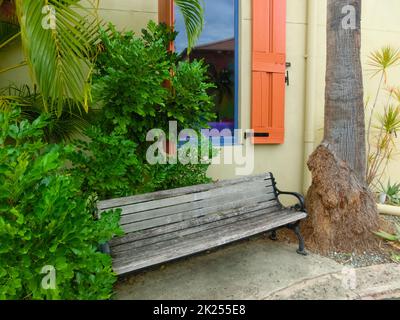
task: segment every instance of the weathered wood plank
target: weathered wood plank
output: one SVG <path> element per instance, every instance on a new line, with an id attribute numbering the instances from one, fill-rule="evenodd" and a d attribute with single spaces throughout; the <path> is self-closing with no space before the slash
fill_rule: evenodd
<path id="1" fill-rule="evenodd" d="M 137 204 L 122 206 L 122 216 L 135 214 L 138 213 L 158 209 L 162 209 L 175 206 L 181 204 L 188 204 L 202 200 L 216 198 L 220 198 L 222 202 L 225 195 L 236 194 L 247 194 L 252 192 L 265 193 L 272 193 L 274 188 L 265 186 L 264 181 L 253 181 L 251 182 L 211 190 L 174 197 Z"/>
<path id="2" fill-rule="evenodd" d="M 204 213 L 203 216 L 198 215 L 193 218 L 175 223 L 138 231 L 126 234 L 124 236 L 112 239 L 110 243 L 111 246 L 117 246 L 126 242 L 132 242 L 148 238 L 155 237 L 160 235 L 185 229 L 205 223 L 213 221 L 213 217 L 212 212 L 218 212 L 218 207 L 216 211 L 210 209 Z M 221 206 L 224 210 L 221 209 L 221 215 L 228 213 L 233 210 L 232 214 L 234 215 L 236 211 L 240 214 L 245 211 L 259 210 L 272 208 L 276 208 L 278 211 L 278 205 L 276 201 L 269 201 L 261 203 L 250 203 L 246 198 L 239 201 L 243 206 L 238 207 L 236 203 L 230 204 L 221 204 Z M 222 216 L 218 215 L 214 219 L 218 219 Z"/>
<path id="3" fill-rule="evenodd" d="M 195 218 L 198 218 L 207 214 L 216 213 L 214 206 L 210 208 L 205 208 L 197 210 L 189 211 L 167 216 L 160 217 L 148 220 L 137 222 L 131 224 L 123 225 L 122 227 L 125 233 L 129 233 L 161 226 L 179 222 Z M 268 202 L 276 198 L 272 194 L 268 197 L 267 195 L 264 199 L 264 202 Z M 224 201 L 221 206 L 225 206 L 227 205 Z"/>
<path id="4" fill-rule="evenodd" d="M 250 229 L 260 224 L 270 223 L 272 222 L 280 224 L 280 226 L 287 224 L 286 220 L 300 215 L 298 212 L 287 210 L 283 210 L 279 216 L 278 215 L 272 216 L 268 214 L 264 215 L 260 215 L 241 221 L 235 222 L 205 231 L 174 239 L 149 245 L 145 247 L 141 247 L 125 251 L 120 255 L 114 257 L 116 261 L 128 261 L 132 259 L 139 259 L 137 260 L 146 259 L 153 255 L 157 255 L 167 251 L 171 248 L 177 249 L 182 248 L 189 247 L 192 245 L 191 241 L 204 241 L 208 236 L 212 238 L 218 238 L 228 234 L 240 233 L 242 229 Z"/>
<path id="5" fill-rule="evenodd" d="M 262 220 L 263 215 L 252 221 L 245 220 L 245 223 L 236 223 L 226 230 L 226 226 L 211 231 L 213 232 L 191 235 L 183 239 L 179 242 L 173 241 L 169 247 L 156 247 L 152 252 L 148 252 L 146 257 L 143 252 L 138 254 L 138 250 L 133 250 L 129 257 L 125 251 L 121 259 L 114 259 L 113 266 L 114 271 L 118 274 L 123 274 L 144 268 L 150 266 L 166 262 L 211 249 L 217 247 L 267 231 L 305 218 L 307 214 L 299 212 L 293 212 L 284 217 L 280 217 L 271 221 Z M 149 247 L 145 248 L 150 251 Z"/>
<path id="6" fill-rule="evenodd" d="M 158 234 L 157 236 L 149 237 L 134 241 L 129 241 L 129 238 L 120 240 L 125 240 L 125 242 L 121 242 L 117 245 L 113 242 L 111 242 L 112 254 L 118 254 L 124 251 L 146 246 L 152 244 L 176 238 L 180 238 L 187 235 L 207 230 L 213 228 L 219 227 L 225 224 L 230 224 L 236 221 L 239 221 L 254 217 L 258 215 L 264 215 L 269 214 L 269 216 L 281 215 L 282 213 L 280 208 L 276 205 L 268 206 L 265 204 L 261 204 L 251 207 L 253 208 L 239 208 L 232 210 L 227 210 L 224 212 L 204 216 L 200 218 L 193 219 L 188 223 L 185 224 L 185 228 L 178 229 L 167 233 Z M 185 223 L 185 222 L 181 222 L 181 226 Z"/>
<path id="7" fill-rule="evenodd" d="M 127 205 L 146 202 L 155 200 L 159 200 L 167 198 L 179 196 L 192 193 L 196 193 L 200 192 L 224 187 L 241 183 L 253 181 L 259 181 L 265 179 L 265 186 L 273 184 L 270 179 L 271 175 L 268 172 L 267 174 L 245 177 L 237 179 L 229 180 L 224 180 L 209 184 L 200 185 L 157 192 L 140 195 L 129 197 L 100 201 L 97 206 L 100 211 L 102 211 Z"/>
<path id="8" fill-rule="evenodd" d="M 264 190 L 261 188 L 257 188 L 253 189 L 249 189 L 241 194 L 234 193 L 221 196 L 217 196 L 206 199 L 179 204 L 171 206 L 154 209 L 121 216 L 121 225 L 124 225 L 132 223 L 156 218 L 166 216 L 183 213 L 199 209 L 210 207 L 224 203 L 231 206 L 230 202 L 239 202 L 238 205 L 243 205 L 241 199 L 253 199 L 253 201 L 267 201 L 274 197 L 273 193 L 268 190 Z"/>

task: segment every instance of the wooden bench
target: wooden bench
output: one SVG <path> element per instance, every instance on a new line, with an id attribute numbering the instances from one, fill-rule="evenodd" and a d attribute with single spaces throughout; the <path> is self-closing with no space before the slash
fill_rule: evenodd
<path id="1" fill-rule="evenodd" d="M 118 208 L 122 208 L 121 225 L 126 234 L 121 237 L 112 239 L 106 247 L 105 251 L 111 253 L 113 260 L 113 268 L 117 275 L 121 275 L 198 253 L 259 234 L 271 231 L 271 239 L 276 240 L 276 230 L 284 227 L 292 229 L 298 237 L 299 243 L 298 253 L 305 255 L 304 242 L 300 234 L 299 227 L 299 222 L 307 217 L 303 197 L 297 193 L 282 192 L 276 186 L 275 180 L 272 173 L 203 185 L 194 186 L 118 199 L 103 201 L 98 203 L 99 212 Z M 282 206 L 278 198 L 283 194 L 295 196 L 299 203 L 290 209 Z"/>

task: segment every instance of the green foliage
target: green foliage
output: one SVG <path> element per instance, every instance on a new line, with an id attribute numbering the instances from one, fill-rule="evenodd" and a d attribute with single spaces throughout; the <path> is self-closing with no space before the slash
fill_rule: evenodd
<path id="1" fill-rule="evenodd" d="M 396 226 L 396 234 L 390 234 L 386 232 L 382 231 L 376 232 L 375 234 L 383 239 L 392 242 L 396 242 L 394 243 L 400 244 L 400 226 L 398 223 Z M 393 254 L 392 257 L 393 260 L 397 262 L 400 262 L 400 255 L 398 254 Z"/>
<path id="2" fill-rule="evenodd" d="M 66 154 L 72 152 L 71 148 L 45 144 L 42 140 L 43 130 L 46 125 L 46 117 L 42 116 L 31 123 L 27 120 L 19 121 L 20 111 L 0 110 L 0 287 L 0 299 L 108 299 L 112 291 L 112 286 L 116 279 L 112 271 L 110 257 L 98 251 L 99 245 L 106 242 L 115 234 L 121 234 L 118 224 L 120 213 L 112 212 L 103 213 L 100 219 L 95 219 L 91 202 L 81 193 L 79 180 L 75 179 L 64 168 Z M 56 289 L 45 290 L 41 285 L 44 276 L 41 272 L 44 266 L 54 266 L 56 273 Z"/>
<path id="3" fill-rule="evenodd" d="M 70 159 L 74 165 L 73 175 L 80 178 L 83 183 L 81 187 L 83 192 L 95 192 L 100 199 L 105 199 L 128 196 L 135 193 L 135 187 L 142 182 L 141 169 L 135 152 L 136 148 L 136 144 L 120 135 L 113 133 L 110 135 L 106 135 L 97 127 L 94 126 L 85 131 L 86 135 L 90 141 L 76 141 L 76 152 L 70 154 Z"/>
<path id="4" fill-rule="evenodd" d="M 216 117 L 211 113 L 213 100 L 208 94 L 208 90 L 215 86 L 207 81 L 207 68 L 202 61 L 186 62 L 178 62 L 178 56 L 166 50 L 167 44 L 177 36 L 164 25 L 158 26 L 152 22 L 148 24 L 148 30 L 144 30 L 142 38 L 135 37 L 133 33 L 119 33 L 112 26 L 112 36 L 103 33 L 103 39 L 105 50 L 98 58 L 97 65 L 98 72 L 94 79 L 94 98 L 102 103 L 104 117 L 101 121 L 101 126 L 105 132 L 115 131 L 135 138 L 140 144 L 146 141 L 147 130 L 157 128 L 168 132 L 168 121 L 178 121 L 178 130 L 186 128 L 199 129 L 207 127 L 207 123 Z"/>
<path id="5" fill-rule="evenodd" d="M 188 51 L 190 52 L 201 33 L 203 29 L 204 23 L 204 9 L 201 4 L 201 0 L 175 0 L 176 5 L 178 6 L 181 11 L 185 24 L 188 42 Z"/>
<path id="6" fill-rule="evenodd" d="M 389 201 L 389 204 L 400 205 L 400 183 L 391 184 L 390 179 L 386 187 L 381 183 L 380 182 L 381 187 L 381 191 L 385 194 L 386 194 Z"/>
<path id="7" fill-rule="evenodd" d="M 83 110 L 88 111 L 90 96 L 90 81 L 99 40 L 99 27 L 101 23 L 97 13 L 97 0 L 85 1 L 84 5 L 76 0 L 29 0 L 19 1 L 14 0 L 4 4 L 0 9 L 9 10 L 9 18 L 0 15 L 0 48 L 8 44 L 9 40 L 19 38 L 23 47 L 24 61 L 16 66 L 11 66 L 0 71 L 0 73 L 25 65 L 29 66 L 32 82 L 38 86 L 47 112 L 53 112 L 60 116 L 64 107 L 72 101 L 75 106 L 79 106 Z M 14 24 L 14 33 L 10 32 L 10 21 Z M 9 39 L 12 34 L 16 35 Z"/>
<path id="8" fill-rule="evenodd" d="M 396 141 L 400 127 L 400 89 L 395 87 L 390 87 L 387 82 L 388 80 L 388 72 L 400 64 L 400 50 L 387 46 L 370 54 L 368 61 L 369 69 L 373 77 L 378 76 L 379 80 L 375 96 L 371 105 L 367 101 L 366 108 L 370 117 L 366 119 L 368 123 L 367 128 L 368 163 L 367 164 L 367 184 L 376 188 L 384 176 L 390 162 L 393 161 L 397 150 Z M 382 91 L 386 91 L 389 95 L 382 101 L 386 101 L 382 105 L 383 112 L 378 112 L 376 109 L 380 103 Z"/>
<path id="9" fill-rule="evenodd" d="M 207 123 L 214 119 L 215 115 L 211 112 L 213 105 L 213 99 L 208 93 L 209 89 L 214 87 L 207 79 L 207 68 L 202 61 L 186 62 L 179 62 L 177 55 L 166 50 L 168 43 L 175 38 L 176 34 L 164 25 L 157 25 L 151 22 L 140 38 L 131 33 L 119 33 L 110 25 L 112 36 L 103 33 L 103 52 L 98 57 L 93 90 L 95 98 L 102 107 L 94 127 L 86 133 L 90 140 L 84 143 L 78 143 L 77 154 L 73 160 L 77 173 L 81 172 L 85 188 L 96 191 L 100 198 L 109 198 L 209 182 L 206 173 L 209 163 L 184 165 L 179 163 L 150 165 L 146 159 L 146 152 L 151 143 L 146 141 L 147 133 L 153 129 L 161 129 L 168 134 L 170 121 L 177 121 L 178 131 L 188 128 L 198 131 L 207 127 Z"/>
<path id="10" fill-rule="evenodd" d="M 47 124 L 43 131 L 43 137 L 44 141 L 52 143 L 68 142 L 83 132 L 89 125 L 90 121 L 96 113 L 96 109 L 90 108 L 88 113 L 81 111 L 79 104 L 70 99 L 65 107 L 63 107 L 64 111 L 60 116 L 53 110 L 46 111 L 42 95 L 37 91 L 35 86 L 32 90 L 28 85 L 19 86 L 11 85 L 0 90 L 0 109 L 8 108 L 13 105 L 21 109 L 19 121 L 26 119 L 32 122 L 41 115 L 46 115 L 47 119 Z"/>

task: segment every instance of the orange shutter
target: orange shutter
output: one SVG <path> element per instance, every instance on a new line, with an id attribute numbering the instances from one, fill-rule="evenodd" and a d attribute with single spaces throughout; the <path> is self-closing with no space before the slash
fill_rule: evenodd
<path id="1" fill-rule="evenodd" d="M 252 69 L 252 128 L 255 134 L 254 144 L 282 144 L 284 140 L 285 89 L 286 53 L 286 0 L 253 0 L 253 28 Z"/>
<path id="2" fill-rule="evenodd" d="M 159 23 L 164 23 L 172 27 L 174 26 L 174 1 L 172 0 L 158 0 L 158 15 Z M 173 51 L 174 49 L 174 45 L 172 41 L 168 50 Z"/>

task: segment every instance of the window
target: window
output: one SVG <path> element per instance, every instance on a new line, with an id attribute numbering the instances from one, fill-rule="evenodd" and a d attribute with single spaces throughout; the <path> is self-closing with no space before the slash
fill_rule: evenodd
<path id="1" fill-rule="evenodd" d="M 205 12 L 205 24 L 204 29 L 195 48 L 191 52 L 189 59 L 203 59 L 209 66 L 209 73 L 212 80 L 218 87 L 210 92 L 215 98 L 215 112 L 218 118 L 210 124 L 211 129 L 216 129 L 221 132 L 225 129 L 229 129 L 231 133 L 229 136 L 232 137 L 234 131 L 238 126 L 238 94 L 238 29 L 238 18 L 237 11 L 238 5 L 238 0 L 204 0 Z M 175 43 L 175 50 L 185 58 L 186 56 L 187 41 L 183 19 L 179 8 L 175 7 L 175 28 L 179 33 Z M 224 139 L 225 144 L 230 139 Z"/>

